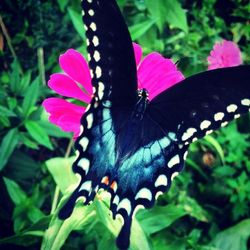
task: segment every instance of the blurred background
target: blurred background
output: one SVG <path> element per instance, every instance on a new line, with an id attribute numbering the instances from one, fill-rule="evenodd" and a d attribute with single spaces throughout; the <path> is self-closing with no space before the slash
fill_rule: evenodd
<path id="1" fill-rule="evenodd" d="M 80 1 L 76 0 L 24 0 L 2 0 L 0 4 L 0 184 L 0 249 L 66 249 L 115 249 L 115 238 L 119 230 L 120 221 L 113 222 L 108 212 L 106 195 L 102 193 L 90 206 L 85 207 L 78 203 L 72 217 L 66 222 L 59 221 L 56 216 L 58 209 L 70 193 L 69 187 L 76 181 L 70 169 L 74 154 L 72 136 L 48 122 L 48 116 L 41 105 L 45 98 L 55 95 L 46 85 L 51 73 L 60 72 L 58 57 L 68 49 L 73 47 L 86 56 L 86 47 L 84 31 L 81 19 Z M 190 146 L 185 171 L 176 178 L 169 192 L 159 198 L 155 208 L 138 212 L 132 228 L 131 249 L 182 250 L 188 249 L 207 250 L 250 250 L 250 178 L 250 120 L 248 114 Z M 241 50 L 244 64 L 250 64 L 250 3 L 246 0 L 120 0 L 118 1 L 131 33 L 132 39 L 142 46 L 145 55 L 155 50 L 176 62 L 186 77 L 207 69 L 207 58 L 215 43 L 224 39 L 236 42 Z"/>

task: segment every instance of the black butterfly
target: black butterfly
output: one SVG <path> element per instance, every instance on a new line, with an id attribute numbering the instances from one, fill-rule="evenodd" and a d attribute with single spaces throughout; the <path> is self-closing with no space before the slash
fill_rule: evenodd
<path id="1" fill-rule="evenodd" d="M 98 190 L 104 187 L 111 195 L 110 208 L 114 217 L 119 213 L 125 222 L 117 239 L 117 246 L 121 249 L 127 249 L 129 245 L 130 228 L 134 211 L 140 206 L 148 208 L 153 206 L 158 195 L 168 190 L 174 177 L 182 170 L 189 145 L 195 140 L 203 137 L 244 113 L 249 112 L 250 100 L 250 66 L 243 66 L 209 71 L 192 76 L 165 91 L 149 102 L 147 89 L 137 90 L 137 73 L 131 39 L 127 28 L 115 0 L 82 0 L 82 7 L 90 60 L 89 64 L 92 72 L 92 80 L 94 95 L 88 109 L 82 118 L 81 134 L 76 142 L 76 149 L 79 155 L 73 166 L 73 171 L 81 175 L 80 183 L 59 214 L 60 219 L 65 219 L 71 215 L 76 200 L 80 197 L 84 197 L 86 205 L 93 200 Z"/>

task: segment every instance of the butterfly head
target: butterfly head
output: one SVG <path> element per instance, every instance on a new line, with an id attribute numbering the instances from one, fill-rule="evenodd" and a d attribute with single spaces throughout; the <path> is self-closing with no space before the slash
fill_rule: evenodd
<path id="1" fill-rule="evenodd" d="M 139 89 L 138 92 L 138 96 L 140 100 L 142 98 L 147 101 L 150 99 L 148 99 L 149 95 L 148 91 L 144 88 L 143 89 Z"/>

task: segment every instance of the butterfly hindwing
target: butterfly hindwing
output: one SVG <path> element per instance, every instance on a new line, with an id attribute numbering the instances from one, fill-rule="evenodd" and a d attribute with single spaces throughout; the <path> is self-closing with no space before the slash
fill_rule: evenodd
<path id="1" fill-rule="evenodd" d="M 184 142 L 188 144 L 210 133 L 219 128 L 224 126 L 230 121 L 237 118 L 242 114 L 249 112 L 250 102 L 250 66 L 239 66 L 235 67 L 207 71 L 193 76 L 186 79 L 160 94 L 160 95 L 153 99 L 149 106 L 149 112 L 152 118 L 160 124 L 163 129 L 176 131 L 180 143 Z"/>
<path id="2" fill-rule="evenodd" d="M 115 0 L 107 0 L 103 1 L 91 0 L 84 0 L 82 3 L 83 12 L 82 13 L 86 31 L 87 47 L 89 58 L 89 64 L 92 74 L 92 83 L 94 87 L 94 94 L 101 100 L 111 100 L 113 104 L 119 105 L 125 102 L 127 105 L 134 104 L 136 100 L 137 80 L 135 59 L 131 39 L 126 25 Z"/>

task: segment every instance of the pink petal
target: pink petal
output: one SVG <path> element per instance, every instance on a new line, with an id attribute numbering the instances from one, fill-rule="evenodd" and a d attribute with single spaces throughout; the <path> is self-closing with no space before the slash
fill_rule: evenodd
<path id="1" fill-rule="evenodd" d="M 50 77 L 50 79 L 48 82 L 48 86 L 52 89 L 59 94 L 67 97 L 71 97 L 77 99 L 78 99 L 86 103 L 89 103 L 91 99 L 91 97 L 83 92 L 73 80 L 66 75 L 58 73 L 54 74 L 53 73 Z"/>
<path id="2" fill-rule="evenodd" d="M 212 69 L 227 67 L 237 66 L 241 64 L 242 64 L 241 54 L 240 50 L 237 45 L 231 41 L 229 41 L 223 40 L 223 41 L 214 45 L 213 49 L 207 59 L 209 65 L 208 68 L 209 70 Z"/>
<path id="3" fill-rule="evenodd" d="M 80 83 L 88 93 L 90 95 L 92 95 L 93 89 L 92 91 L 91 78 L 90 71 L 87 62 L 83 56 L 77 51 L 72 49 L 68 49 L 64 54 L 59 57 L 59 63 L 61 67 L 64 71 L 66 73 L 74 80 Z"/>
<path id="4" fill-rule="evenodd" d="M 139 88 L 146 88 L 149 93 L 149 99 L 152 100 L 155 96 L 159 94 L 163 91 L 184 79 L 184 77 L 180 71 L 178 71 L 176 66 L 170 59 L 166 59 L 158 53 L 154 52 L 145 57 L 141 63 L 139 67 L 138 72 Z"/>
<path id="5" fill-rule="evenodd" d="M 58 120 L 58 121 L 57 125 L 62 128 L 65 132 L 70 132 L 79 133 L 80 128 L 80 124 L 81 116 L 79 116 L 71 114 L 63 114 Z"/>
<path id="6" fill-rule="evenodd" d="M 59 98 L 51 97 L 53 98 L 48 98 L 43 101 L 42 105 L 48 113 L 59 112 L 67 112 L 67 111 L 76 113 L 82 115 L 84 114 L 85 108 L 74 104 L 67 101 L 63 99 Z"/>
<path id="7" fill-rule="evenodd" d="M 133 46 L 135 57 L 137 67 L 141 61 L 143 52 L 142 53 L 142 49 L 140 45 L 133 42 Z"/>

